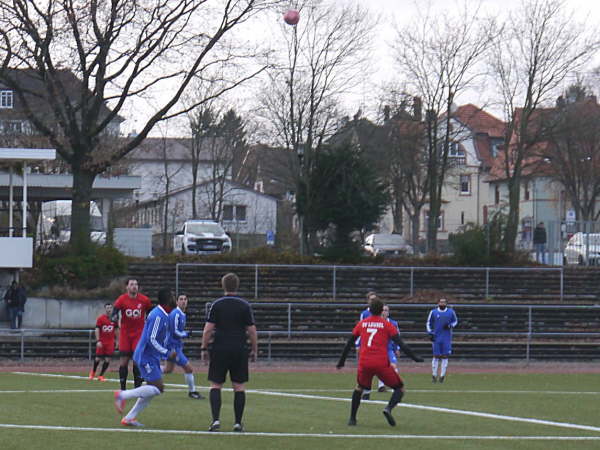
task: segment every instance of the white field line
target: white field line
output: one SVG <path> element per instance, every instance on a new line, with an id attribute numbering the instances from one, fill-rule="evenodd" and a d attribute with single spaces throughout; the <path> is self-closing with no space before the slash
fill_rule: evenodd
<path id="1" fill-rule="evenodd" d="M 559 395 L 600 395 L 600 391 L 565 391 L 543 390 L 474 390 L 420 389 L 409 389 L 408 392 L 413 393 L 432 393 L 437 394 L 441 393 L 448 394 L 531 394 L 550 395 L 554 394 Z M 330 393 L 351 393 L 353 388 L 339 389 L 310 389 L 288 388 L 282 388 L 281 391 L 285 393 L 319 392 Z M 83 380 L 87 380 L 89 377 L 73 375 L 53 374 L 48 374 L 29 372 L 10 372 L 13 374 L 74 379 Z M 183 388 L 187 385 L 170 383 L 165 383 L 165 386 L 172 387 L 179 387 Z M 112 378 L 106 378 L 106 382 L 114 382 L 118 383 L 120 379 Z M 271 392 L 266 389 L 256 389 L 251 392 L 261 393 L 262 392 Z M 208 387 L 200 387 L 198 389 L 208 390 Z M 129 385 L 133 383 L 133 380 L 128 380 Z M 96 384 L 96 381 L 91 382 Z"/>
<path id="2" fill-rule="evenodd" d="M 464 410 L 414 404 L 406 403 L 400 403 L 398 407 L 462 415 L 508 421 L 550 426 L 562 428 L 575 429 L 596 432 L 600 433 L 600 427 L 538 419 L 505 415 Z M 350 402 L 350 398 L 341 398 L 312 395 L 269 391 L 263 390 L 247 390 L 248 393 L 255 393 L 270 396 L 293 398 Z M 18 374 L 48 377 L 75 378 L 76 379 L 87 379 L 86 377 L 55 374 L 48 374 L 25 372 L 14 372 Z M 378 401 L 372 400 L 365 402 L 373 404 L 387 405 L 387 401 Z M 169 386 L 180 387 L 183 385 L 175 384 Z"/>
<path id="3" fill-rule="evenodd" d="M 116 432 L 185 435 L 197 435 L 217 437 L 222 436 L 235 436 L 239 437 L 248 436 L 268 437 L 275 438 L 283 437 L 300 438 L 339 438 L 362 439 L 393 439 L 416 440 L 475 440 L 538 441 L 600 441 L 600 436 L 484 436 L 462 435 L 458 436 L 440 435 L 405 435 L 383 434 L 362 434 L 306 433 L 246 432 L 242 433 L 230 432 L 220 432 L 216 433 L 207 431 L 160 429 L 118 428 L 67 427 L 62 426 L 26 425 L 10 424 L 0 424 L 0 428 L 9 429 L 17 429 L 61 431 Z"/>
<path id="4" fill-rule="evenodd" d="M 54 390 L 0 390 L 0 394 L 26 394 L 31 393 L 46 394 L 52 394 L 77 393 L 100 393 L 104 394 L 108 392 L 114 392 L 114 389 L 86 389 L 88 390 L 80 389 L 58 389 Z M 187 392 L 187 389 L 172 389 L 168 392 Z"/>

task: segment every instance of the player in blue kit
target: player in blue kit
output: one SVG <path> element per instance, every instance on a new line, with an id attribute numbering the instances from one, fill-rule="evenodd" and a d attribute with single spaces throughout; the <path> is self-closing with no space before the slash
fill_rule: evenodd
<path id="1" fill-rule="evenodd" d="M 443 383 L 445 379 L 448 363 L 448 359 L 452 352 L 452 329 L 456 327 L 458 323 L 458 319 L 456 314 L 453 309 L 447 306 L 447 300 L 441 297 L 438 302 L 438 307 L 431 310 L 426 323 L 426 328 L 432 342 L 433 355 L 432 362 L 432 383 L 438 382 Z M 438 378 L 438 368 L 441 369 Z"/>
<path id="2" fill-rule="evenodd" d="M 188 297 L 184 294 L 180 294 L 177 299 L 176 308 L 171 311 L 169 315 L 169 324 L 170 330 L 169 349 L 176 352 L 176 357 L 168 360 L 165 367 L 164 373 L 172 373 L 175 365 L 182 367 L 184 371 L 184 377 L 188 386 L 189 391 L 188 396 L 193 399 L 203 399 L 204 397 L 196 391 L 193 370 L 188 359 L 183 352 L 183 339 L 188 337 L 190 333 L 185 331 L 186 321 L 186 316 L 185 312 L 188 304 Z"/>
<path id="3" fill-rule="evenodd" d="M 114 392 L 114 401 L 117 411 L 122 415 L 126 400 L 137 398 L 135 405 L 121 421 L 121 425 L 138 427 L 143 425 L 137 421 L 137 417 L 149 404 L 153 397 L 161 394 L 164 390 L 160 361 L 170 356 L 174 358 L 176 352 L 169 353 L 168 347 L 170 334 L 169 329 L 168 315 L 165 309 L 171 308 L 173 301 L 172 295 L 169 289 L 161 289 L 158 294 L 158 305 L 148 315 L 141 337 L 133 355 L 133 360 L 137 365 L 146 384 L 131 390 L 123 390 Z"/>
<path id="4" fill-rule="evenodd" d="M 388 358 L 392 367 L 398 372 L 398 357 L 400 348 L 394 341 L 390 340 L 388 343 Z M 389 306 L 384 304 L 382 315 L 382 317 L 392 324 L 398 331 L 400 333 L 399 327 L 397 321 L 390 318 Z M 383 391 L 380 385 L 378 391 L 383 393 L 385 390 L 385 386 L 383 383 Z"/>

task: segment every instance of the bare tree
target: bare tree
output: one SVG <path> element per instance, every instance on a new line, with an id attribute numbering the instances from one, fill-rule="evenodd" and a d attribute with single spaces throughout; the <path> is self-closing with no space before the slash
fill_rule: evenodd
<path id="1" fill-rule="evenodd" d="M 346 3 L 342 5 L 316 0 L 302 0 L 297 3 L 303 17 L 297 26 L 282 25 L 279 41 L 283 44 L 280 52 L 281 58 L 269 72 L 265 86 L 260 96 L 261 114 L 271 134 L 273 143 L 293 151 L 288 152 L 290 166 L 295 168 L 297 186 L 307 179 L 314 168 L 316 156 L 327 137 L 331 135 L 337 126 L 338 108 L 341 94 L 348 92 L 360 82 L 368 71 L 368 53 L 375 23 L 364 8 L 358 4 Z M 305 248 L 309 242 L 301 225 L 301 239 Z M 309 204 L 318 193 L 307 192 L 305 200 Z M 297 155 L 301 157 L 300 165 L 294 159 Z M 311 222 L 311 217 L 303 217 L 303 221 Z"/>
<path id="2" fill-rule="evenodd" d="M 173 180 L 178 176 L 184 167 L 182 163 L 177 163 L 173 164 L 170 160 L 168 151 L 169 151 L 168 139 L 164 134 L 159 143 L 159 154 L 162 164 L 162 172 L 156 181 L 164 187 L 164 192 L 162 205 L 163 207 L 161 225 L 162 243 L 163 251 L 167 251 L 169 247 L 168 243 L 170 218 L 172 215 L 172 208 L 170 208 L 171 193 Z"/>
<path id="3" fill-rule="evenodd" d="M 540 110 L 555 98 L 569 73 L 576 71 L 585 66 L 598 48 L 598 41 L 588 32 L 583 24 L 576 23 L 572 14 L 565 11 L 564 2 L 559 0 L 527 0 L 520 9 L 511 12 L 501 34 L 495 43 L 492 55 L 492 74 L 497 84 L 502 103 L 507 127 L 501 154 L 502 168 L 501 178 L 507 182 L 509 206 L 506 231 L 503 244 L 506 251 L 514 251 L 519 223 L 520 193 L 523 171 L 540 142 L 546 140 L 540 121 Z"/>
<path id="4" fill-rule="evenodd" d="M 197 195 L 198 185 L 201 183 L 199 169 L 203 160 L 201 156 L 214 155 L 214 148 L 217 144 L 217 124 L 219 112 L 215 108 L 211 102 L 201 106 L 190 112 L 188 116 L 192 137 L 190 150 L 192 178 L 192 219 L 198 219 L 198 202 Z M 213 164 L 218 163 L 213 160 Z"/>
<path id="5" fill-rule="evenodd" d="M 451 125 L 456 98 L 466 90 L 472 88 L 476 80 L 481 74 L 477 67 L 491 45 L 495 26 L 492 20 L 479 18 L 479 9 L 465 6 L 458 16 L 438 12 L 427 11 L 409 25 L 398 29 L 393 46 L 395 58 L 399 69 L 404 75 L 409 91 L 422 99 L 424 113 L 424 128 L 427 194 L 429 206 L 427 230 L 427 251 L 437 252 L 437 233 L 442 200 L 442 191 L 449 166 L 449 154 L 453 138 L 460 133 Z"/>
<path id="6" fill-rule="evenodd" d="M 185 107 L 179 107 L 180 100 L 192 80 L 213 73 L 215 68 L 228 75 L 220 78 L 220 85 L 213 95 L 218 96 L 261 72 L 265 67 L 259 65 L 247 70 L 242 67 L 233 67 L 234 63 L 254 54 L 226 39 L 234 30 L 258 12 L 278 4 L 281 0 L 229 0 L 213 4 L 204 0 L 135 1 L 121 0 L 102 2 L 95 0 L 49 0 L 41 3 L 28 0 L 0 0 L 0 81 L 14 92 L 29 121 L 38 132 L 45 136 L 70 167 L 73 174 L 73 203 L 71 243 L 85 245 L 89 242 L 89 204 L 92 184 L 96 176 L 135 148 L 158 122 L 187 111 L 209 99 L 203 98 Z M 132 98 L 152 95 L 159 92 L 164 96 L 159 107 L 152 111 L 135 137 L 107 142 L 107 136 Z M 232 70 L 222 71 L 223 66 L 228 66 Z"/>
<path id="7" fill-rule="evenodd" d="M 587 221 L 596 221 L 600 215 L 600 211 L 597 211 L 597 203 L 600 197 L 600 107 L 595 96 L 589 95 L 586 89 L 581 85 L 571 85 L 564 94 L 558 98 L 555 109 L 550 111 L 548 115 L 549 141 L 539 151 L 538 156 L 550 166 L 548 171 L 550 176 L 564 187 L 566 195 L 580 220 Z"/>

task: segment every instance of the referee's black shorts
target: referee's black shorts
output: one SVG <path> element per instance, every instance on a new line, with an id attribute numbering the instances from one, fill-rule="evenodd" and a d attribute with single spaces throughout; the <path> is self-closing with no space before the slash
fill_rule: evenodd
<path id="1" fill-rule="evenodd" d="M 208 372 L 208 380 L 215 383 L 221 384 L 226 381 L 227 372 L 229 372 L 231 381 L 235 383 L 244 383 L 249 380 L 248 357 L 249 356 L 247 348 L 241 348 L 237 349 L 210 349 L 210 360 Z"/>

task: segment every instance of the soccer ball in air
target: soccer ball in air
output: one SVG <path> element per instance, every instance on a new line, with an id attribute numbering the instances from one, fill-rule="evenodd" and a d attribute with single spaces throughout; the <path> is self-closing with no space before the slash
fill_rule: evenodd
<path id="1" fill-rule="evenodd" d="M 291 9 L 286 12 L 283 16 L 284 21 L 289 25 L 295 25 L 299 22 L 300 16 L 298 11 L 293 9 Z"/>

